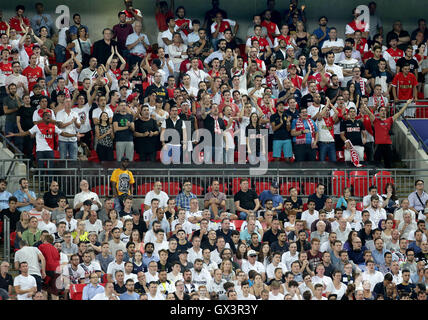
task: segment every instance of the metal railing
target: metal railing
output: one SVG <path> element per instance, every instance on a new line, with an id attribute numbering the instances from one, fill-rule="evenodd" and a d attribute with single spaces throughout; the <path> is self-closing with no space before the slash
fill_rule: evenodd
<path id="1" fill-rule="evenodd" d="M 3 142 L 3 146 L 4 148 L 9 147 L 11 147 L 14 154 L 15 158 L 23 158 L 24 154 L 21 150 L 16 147 L 11 141 L 2 134 L 0 132 L 0 140 L 1 138 Z"/>
<path id="2" fill-rule="evenodd" d="M 153 183 L 160 180 L 163 185 L 163 190 L 171 196 L 175 196 L 181 191 L 182 183 L 186 180 L 190 180 L 193 185 L 192 190 L 198 197 L 203 197 L 208 190 L 213 180 L 219 180 L 222 190 L 230 197 L 240 189 L 239 184 L 240 179 L 250 179 L 251 187 L 258 193 L 269 188 L 270 183 L 275 180 L 280 186 L 280 195 L 288 196 L 290 187 L 297 187 L 301 197 L 306 197 L 315 192 L 316 185 L 322 182 L 326 187 L 325 193 L 334 197 L 340 197 L 343 193 L 343 188 L 351 185 L 355 197 L 359 199 L 368 194 L 369 187 L 373 184 L 377 185 L 380 194 L 384 193 L 384 189 L 387 182 L 394 182 L 398 197 L 407 197 L 410 192 L 414 191 L 414 180 L 419 179 L 428 179 L 428 170 L 416 169 L 357 169 L 351 168 L 329 169 L 322 168 L 306 169 L 285 169 L 281 168 L 269 169 L 264 176 L 251 176 L 248 169 L 226 168 L 131 168 L 135 180 L 134 197 L 143 198 L 147 192 L 153 189 Z M 40 194 L 48 189 L 48 182 L 56 180 L 67 197 L 74 197 L 76 193 L 80 192 L 79 184 L 82 179 L 89 181 L 90 189 L 98 193 L 99 197 L 112 196 L 110 180 L 113 168 L 60 168 L 44 169 L 32 169 L 33 175 L 33 186 L 37 186 L 36 190 Z M 380 171 L 387 171 L 390 173 L 373 177 Z M 38 181 L 47 182 L 42 189 Z"/>
<path id="3" fill-rule="evenodd" d="M 6 216 L 4 216 L 3 221 L 3 241 L 4 241 L 3 245 L 3 249 L 4 255 L 3 260 L 8 262 L 9 264 L 10 262 L 10 219 Z"/>
<path id="4" fill-rule="evenodd" d="M 412 134 L 415 138 L 418 143 L 418 148 L 422 148 L 425 152 L 428 152 L 428 147 L 425 142 L 420 136 L 419 134 L 414 128 L 407 120 L 406 118 L 402 117 L 402 120 L 407 128 Z"/>
<path id="5" fill-rule="evenodd" d="M 0 177 L 8 178 L 13 172 L 13 178 L 28 178 L 29 173 L 30 161 L 29 159 L 0 159 Z M 18 163 L 22 163 L 25 164 L 25 174 L 18 174 L 14 171 Z"/>
<path id="6" fill-rule="evenodd" d="M 408 106 L 407 109 L 404 114 L 405 116 L 407 110 L 412 109 L 416 109 L 415 111 L 415 117 L 417 117 L 418 116 L 417 112 L 418 110 L 417 109 L 425 109 L 428 108 L 428 99 L 422 99 L 417 101 L 417 103 L 424 103 L 422 104 L 417 104 L 413 103 Z M 398 112 L 401 107 L 408 101 L 404 100 L 400 100 L 396 103 L 392 100 L 389 107 L 390 109 L 390 114 L 391 116 Z M 424 110 L 424 115 L 419 115 L 423 118 L 424 118 L 428 116 L 428 111 Z"/>

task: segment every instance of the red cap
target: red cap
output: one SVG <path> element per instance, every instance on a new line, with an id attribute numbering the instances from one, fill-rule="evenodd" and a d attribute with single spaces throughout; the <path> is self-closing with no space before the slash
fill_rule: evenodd
<path id="1" fill-rule="evenodd" d="M 297 68 L 295 64 L 290 64 L 287 69 L 290 69 L 294 67 L 295 68 Z"/>
<path id="2" fill-rule="evenodd" d="M 137 97 L 138 97 L 139 94 L 137 93 L 132 93 L 132 94 L 128 96 L 127 101 L 128 102 L 130 103 L 131 102 Z"/>

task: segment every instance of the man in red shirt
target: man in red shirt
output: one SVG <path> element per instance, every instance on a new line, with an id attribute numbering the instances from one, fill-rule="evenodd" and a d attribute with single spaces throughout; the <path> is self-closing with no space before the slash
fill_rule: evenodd
<path id="1" fill-rule="evenodd" d="M 405 63 L 402 68 L 402 72 L 397 73 L 394 78 L 391 84 L 392 86 L 392 90 L 394 99 L 394 103 L 397 104 L 401 100 L 405 100 L 414 99 L 414 101 L 418 101 L 417 94 L 417 88 L 418 82 L 414 74 L 410 72 L 410 65 L 407 63 Z M 404 115 L 408 116 L 414 116 L 415 112 L 414 108 Z"/>
<path id="2" fill-rule="evenodd" d="M 44 241 L 38 248 L 42 253 L 45 259 L 46 263 L 46 276 L 43 282 L 43 291 L 46 296 L 46 292 L 51 294 L 52 300 L 59 300 L 58 296 L 59 292 L 57 284 L 57 277 L 61 274 L 60 269 L 60 255 L 58 249 L 53 246 L 54 237 L 49 234 L 44 237 Z"/>
<path id="3" fill-rule="evenodd" d="M 375 117 L 372 112 L 371 113 L 366 104 L 363 104 L 362 107 L 363 108 L 373 124 L 374 128 L 374 135 L 375 149 L 374 160 L 379 163 L 383 157 L 384 163 L 386 168 L 391 168 L 392 162 L 392 148 L 391 131 L 394 120 L 395 121 L 402 115 L 410 103 L 412 103 L 412 99 L 408 99 L 406 103 L 400 110 L 400 111 L 391 117 L 387 117 L 387 110 L 385 106 L 381 106 L 379 109 L 379 117 Z"/>
<path id="4" fill-rule="evenodd" d="M 15 11 L 16 9 L 16 16 L 11 18 L 10 17 L 9 24 L 11 29 L 15 29 L 19 34 L 23 35 L 26 31 L 21 28 L 21 25 L 25 27 L 30 27 L 30 20 L 26 17 L 23 16 L 23 15 L 25 11 L 25 7 L 22 5 L 17 5 Z"/>
<path id="5" fill-rule="evenodd" d="M 254 30 L 255 36 L 248 39 L 246 43 L 246 51 L 247 55 L 253 45 L 253 41 L 257 40 L 259 43 L 259 49 L 261 53 L 267 52 L 269 57 L 271 51 L 269 43 L 266 38 L 262 37 L 262 26 L 258 25 L 256 25 L 255 27 L 254 25 Z"/>
<path id="6" fill-rule="evenodd" d="M 166 22 L 167 18 L 174 18 L 174 13 L 173 15 L 174 7 L 174 0 L 170 0 L 170 8 L 168 8 L 168 3 L 165 1 L 156 0 L 155 17 L 158 27 L 158 28 L 161 33 L 167 30 L 168 26 Z"/>
<path id="7" fill-rule="evenodd" d="M 126 15 L 126 23 L 131 24 L 132 24 L 136 21 L 138 21 L 142 22 L 143 18 L 141 11 L 139 9 L 135 9 L 133 6 L 133 4 L 132 0 L 124 0 L 124 2 L 126 9 L 121 12 L 124 12 Z"/>
<path id="8" fill-rule="evenodd" d="M 6 21 L 3 21 L 3 13 L 1 9 L 0 10 L 0 35 L 3 34 L 8 34 L 9 25 L 8 24 Z"/>
<path id="9" fill-rule="evenodd" d="M 0 70 L 5 76 L 7 76 L 11 75 L 13 71 L 11 62 L 9 60 L 10 53 L 8 49 L 4 49 L 2 50 L 1 51 Z"/>
<path id="10" fill-rule="evenodd" d="M 37 57 L 34 53 L 30 56 L 29 63 L 30 61 L 29 66 L 28 66 L 23 70 L 22 75 L 26 77 L 27 77 L 29 89 L 30 93 L 32 91 L 34 86 L 37 82 L 38 77 L 39 78 L 43 78 L 43 70 L 39 67 L 37 65 Z"/>
<path id="11" fill-rule="evenodd" d="M 272 22 L 271 20 L 272 16 L 272 12 L 270 10 L 266 10 L 264 14 L 264 19 L 261 24 L 261 26 L 266 28 L 268 33 L 268 36 L 271 41 L 271 45 L 273 46 L 275 38 L 276 37 L 280 35 L 279 29 L 276 23 Z"/>

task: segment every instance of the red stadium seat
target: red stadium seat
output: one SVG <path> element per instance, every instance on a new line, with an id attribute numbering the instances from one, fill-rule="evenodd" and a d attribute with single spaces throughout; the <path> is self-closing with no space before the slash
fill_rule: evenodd
<path id="1" fill-rule="evenodd" d="M 336 158 L 337 162 L 344 162 L 345 160 L 344 155 L 344 151 L 336 151 Z"/>
<path id="2" fill-rule="evenodd" d="M 288 181 L 290 182 L 282 183 L 280 186 L 280 194 L 282 195 L 286 195 L 286 196 L 290 195 L 290 194 L 289 190 L 294 187 L 295 188 L 297 189 L 298 193 L 300 193 L 300 183 L 296 181 Z"/>
<path id="3" fill-rule="evenodd" d="M 269 182 L 255 182 L 255 189 L 257 194 L 259 194 L 264 191 L 266 190 L 270 190 L 270 187 L 271 183 Z"/>
<path id="4" fill-rule="evenodd" d="M 308 205 L 309 204 L 305 203 L 303 205 L 303 211 L 306 211 L 308 209 Z"/>
<path id="5" fill-rule="evenodd" d="M 198 185 L 194 184 L 192 186 L 192 190 L 191 192 L 196 195 L 202 195 L 202 194 L 204 190 L 204 188 Z"/>
<path id="6" fill-rule="evenodd" d="M 333 195 L 336 195 L 334 196 L 339 197 L 343 195 L 343 189 L 346 187 L 347 183 L 347 179 L 345 171 L 333 171 L 332 174 L 332 179 Z"/>
<path id="7" fill-rule="evenodd" d="M 310 195 L 314 193 L 316 189 L 317 183 L 313 182 L 305 182 L 303 183 L 304 189 L 304 194 L 306 195 Z"/>
<path id="8" fill-rule="evenodd" d="M 168 194 L 170 196 L 175 196 L 179 194 L 180 190 L 180 183 L 178 182 L 172 182 L 170 183 L 166 182 L 162 182 L 162 190 Z"/>
<path id="9" fill-rule="evenodd" d="M 390 183 L 394 184 L 394 180 L 392 177 L 391 172 L 387 171 L 379 171 L 381 172 L 377 172 L 373 177 L 371 181 L 371 184 L 376 186 L 378 189 L 378 193 L 381 194 L 385 193 L 385 187 L 387 183 Z"/>
<path id="10" fill-rule="evenodd" d="M 15 244 L 16 236 L 17 236 L 16 232 L 11 232 L 10 237 L 10 246 L 11 248 L 15 248 Z"/>
<path id="11" fill-rule="evenodd" d="M 96 193 L 97 195 L 102 196 L 107 196 L 110 192 L 109 186 L 107 185 L 100 185 L 102 186 L 97 186 L 92 188 L 91 191 Z"/>
<path id="12" fill-rule="evenodd" d="M 144 195 L 144 196 L 150 191 L 153 189 L 154 184 L 153 182 L 151 183 L 145 183 L 137 187 L 137 195 Z"/>
<path id="13" fill-rule="evenodd" d="M 70 296 L 71 300 L 82 300 L 83 288 L 88 284 L 71 284 L 70 287 Z M 105 286 L 105 283 L 99 283 L 103 286 Z"/>
<path id="14" fill-rule="evenodd" d="M 352 187 L 354 196 L 361 197 L 363 197 L 368 194 L 368 186 L 370 182 L 369 176 L 368 175 L 368 171 L 361 170 L 363 171 L 351 171 L 349 174 L 348 187 Z"/>

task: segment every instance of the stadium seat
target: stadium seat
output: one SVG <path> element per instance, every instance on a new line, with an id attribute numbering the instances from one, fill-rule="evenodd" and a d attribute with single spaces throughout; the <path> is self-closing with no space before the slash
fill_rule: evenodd
<path id="1" fill-rule="evenodd" d="M 347 184 L 347 179 L 345 171 L 333 171 L 332 174 L 332 179 L 333 195 L 337 197 L 339 197 L 343 195 L 343 191 Z"/>
<path id="2" fill-rule="evenodd" d="M 296 181 L 288 181 L 290 182 L 282 183 L 280 186 L 280 194 L 283 195 L 287 196 L 291 194 L 290 193 L 289 190 L 294 187 L 295 188 L 297 189 L 298 193 L 300 193 L 300 183 Z"/>
<path id="3" fill-rule="evenodd" d="M 368 171 L 363 170 L 361 171 L 351 171 L 349 174 L 348 187 L 352 187 L 354 196 L 359 197 L 363 197 L 368 194 L 368 188 L 370 181 L 368 174 Z"/>
<path id="4" fill-rule="evenodd" d="M 356 208 L 358 211 L 362 211 L 364 209 L 363 204 L 363 202 L 357 202 L 356 204 Z"/>
<path id="5" fill-rule="evenodd" d="M 198 185 L 194 184 L 192 184 L 192 188 L 191 192 L 196 195 L 198 196 L 203 194 L 204 190 L 204 188 Z"/>
<path id="6" fill-rule="evenodd" d="M 266 190 L 270 190 L 270 187 L 271 183 L 269 182 L 255 182 L 255 189 L 257 194 L 260 195 L 260 193 Z"/>
<path id="7" fill-rule="evenodd" d="M 304 194 L 306 195 L 310 195 L 314 193 L 316 189 L 317 183 L 313 182 L 304 182 L 303 184 L 304 190 Z"/>
<path id="8" fill-rule="evenodd" d="M 179 194 L 180 192 L 180 183 L 178 182 L 172 182 L 170 183 L 166 182 L 162 182 L 162 190 L 168 194 L 170 196 L 175 196 Z"/>
<path id="9" fill-rule="evenodd" d="M 308 205 L 309 204 L 305 203 L 303 205 L 303 211 L 306 211 L 308 209 Z"/>
<path id="10" fill-rule="evenodd" d="M 387 183 L 391 183 L 394 184 L 394 180 L 392 177 L 391 172 L 387 171 L 379 171 L 381 172 L 377 172 L 373 177 L 371 181 L 371 185 L 375 185 L 378 189 L 378 193 L 381 194 L 385 193 L 385 187 Z"/>
<path id="11" fill-rule="evenodd" d="M 95 193 L 99 196 L 106 196 L 110 193 L 110 189 L 108 185 L 102 185 L 98 186 L 91 188 L 91 191 Z"/>
<path id="12" fill-rule="evenodd" d="M 10 246 L 11 248 L 15 248 L 15 244 L 16 236 L 17 236 L 16 232 L 11 232 L 10 237 Z"/>
<path id="13" fill-rule="evenodd" d="M 137 187 L 137 195 L 144 195 L 144 196 L 150 191 L 153 189 L 154 183 L 152 182 L 150 183 L 145 183 Z"/>

